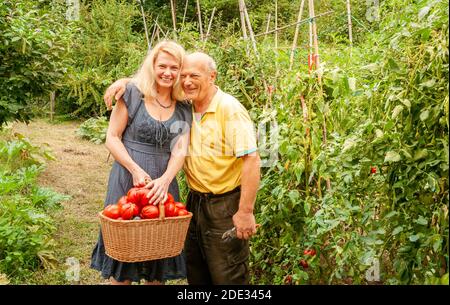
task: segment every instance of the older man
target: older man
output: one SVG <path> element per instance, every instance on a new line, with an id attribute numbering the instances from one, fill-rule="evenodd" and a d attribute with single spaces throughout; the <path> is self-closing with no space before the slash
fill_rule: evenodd
<path id="1" fill-rule="evenodd" d="M 257 150 L 255 135 L 252 122 L 247 111 L 238 100 L 223 91 L 215 85 L 217 73 L 215 61 L 208 55 L 199 51 L 186 56 L 181 73 L 182 86 L 187 98 L 193 102 L 194 118 L 192 125 L 189 152 L 184 165 L 188 185 L 190 189 L 187 201 L 187 207 L 194 215 L 190 225 L 185 245 L 187 264 L 187 276 L 189 284 L 248 284 L 249 280 L 248 266 L 249 248 L 248 240 L 256 231 L 255 218 L 253 212 L 256 195 L 260 180 L 260 160 Z M 104 101 L 111 100 L 114 93 L 118 99 L 124 87 L 124 82 L 119 83 L 107 90 Z M 237 238 L 222 239 L 223 232 L 235 227 Z"/>

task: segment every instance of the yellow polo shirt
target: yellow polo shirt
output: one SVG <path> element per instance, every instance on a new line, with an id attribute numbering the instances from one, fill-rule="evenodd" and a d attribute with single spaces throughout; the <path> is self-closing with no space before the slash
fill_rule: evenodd
<path id="1" fill-rule="evenodd" d="M 189 187 L 197 192 L 220 194 L 233 190 L 241 184 L 242 156 L 257 151 L 256 138 L 253 124 L 246 109 L 237 99 L 218 88 L 207 110 L 202 117 L 198 118 L 197 114 L 193 113 L 193 117 L 188 155 L 185 162 L 184 167 Z"/>

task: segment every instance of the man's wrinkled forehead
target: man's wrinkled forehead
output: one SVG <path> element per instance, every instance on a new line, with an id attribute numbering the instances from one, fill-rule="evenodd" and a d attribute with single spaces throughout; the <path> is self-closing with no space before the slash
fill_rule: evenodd
<path id="1" fill-rule="evenodd" d="M 199 70 L 203 72 L 205 72 L 208 70 L 207 65 L 207 61 L 202 57 L 195 53 L 193 54 L 186 55 L 183 66 L 183 69 L 189 70 L 193 69 L 195 70 Z"/>

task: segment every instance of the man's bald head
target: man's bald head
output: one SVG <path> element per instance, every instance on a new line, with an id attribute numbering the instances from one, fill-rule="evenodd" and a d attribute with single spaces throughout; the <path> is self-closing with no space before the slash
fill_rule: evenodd
<path id="1" fill-rule="evenodd" d="M 205 70 L 209 72 L 217 72 L 217 67 L 215 62 L 213 58 L 207 54 L 202 52 L 195 52 L 188 54 L 185 58 L 185 62 L 194 62 L 199 63 L 203 66 L 204 66 Z"/>

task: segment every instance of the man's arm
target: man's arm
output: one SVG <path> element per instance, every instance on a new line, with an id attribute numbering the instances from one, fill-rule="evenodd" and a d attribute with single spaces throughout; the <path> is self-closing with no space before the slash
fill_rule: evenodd
<path id="1" fill-rule="evenodd" d="M 237 237 L 241 239 L 247 239 L 256 233 L 255 218 L 253 213 L 256 196 L 259 187 L 260 179 L 260 158 L 258 152 L 253 152 L 253 153 L 242 156 L 243 163 L 241 175 L 241 194 L 238 212 L 233 217 L 233 221 L 236 228 Z"/>
<path id="2" fill-rule="evenodd" d="M 113 96 L 117 102 L 123 95 L 126 89 L 126 86 L 131 79 L 132 78 L 123 78 L 116 81 L 111 85 L 108 87 L 105 93 L 103 98 L 108 110 L 112 109 Z"/>

